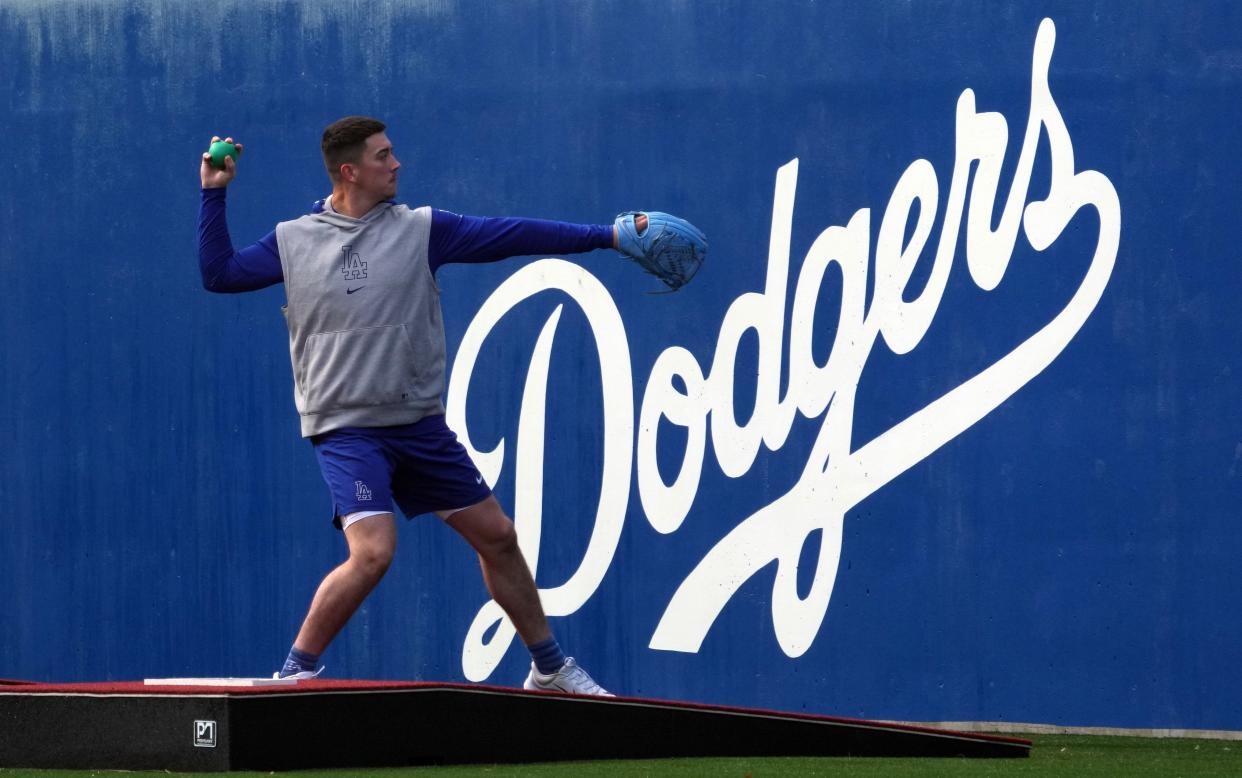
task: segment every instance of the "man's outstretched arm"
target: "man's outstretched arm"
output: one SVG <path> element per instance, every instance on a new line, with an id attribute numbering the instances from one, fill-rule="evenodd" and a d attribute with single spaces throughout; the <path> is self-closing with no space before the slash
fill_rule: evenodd
<path id="1" fill-rule="evenodd" d="M 433 208 L 428 259 L 433 272 L 441 265 L 456 262 L 490 262 L 510 257 L 543 254 L 574 254 L 601 248 L 617 248 L 614 225 L 589 225 L 537 219 L 464 216 Z"/>
<path id="2" fill-rule="evenodd" d="M 204 152 L 199 173 L 203 187 L 198 224 L 198 243 L 200 268 L 204 288 L 214 292 L 239 292 L 260 289 L 282 281 L 283 275 L 274 231 L 257 242 L 235 253 L 228 230 L 226 215 L 226 198 L 227 186 L 236 175 L 236 164 L 231 157 L 225 156 L 223 170 L 210 165 L 210 155 Z M 242 148 L 241 144 L 236 144 L 239 154 Z"/>

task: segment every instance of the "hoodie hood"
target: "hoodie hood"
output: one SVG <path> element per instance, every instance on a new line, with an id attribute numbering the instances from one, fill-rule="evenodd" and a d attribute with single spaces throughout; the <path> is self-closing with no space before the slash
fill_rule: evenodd
<path id="1" fill-rule="evenodd" d="M 332 197 L 330 196 L 316 201 L 312 204 L 311 215 L 314 220 L 347 230 L 356 230 L 374 221 L 384 214 L 387 210 L 396 204 L 395 199 L 388 199 L 380 202 L 360 218 L 354 218 L 340 213 L 332 207 Z"/>

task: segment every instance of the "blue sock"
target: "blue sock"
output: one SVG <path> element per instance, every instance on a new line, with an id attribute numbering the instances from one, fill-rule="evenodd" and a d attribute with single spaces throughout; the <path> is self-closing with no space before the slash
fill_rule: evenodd
<path id="1" fill-rule="evenodd" d="M 565 665 L 565 655 L 554 636 L 528 647 L 538 672 L 544 675 L 550 675 L 560 670 Z"/>
<path id="2" fill-rule="evenodd" d="M 319 656 L 300 651 L 295 647 L 292 648 L 280 673 L 282 677 L 289 676 L 300 672 L 309 671 L 313 672 L 317 667 Z"/>

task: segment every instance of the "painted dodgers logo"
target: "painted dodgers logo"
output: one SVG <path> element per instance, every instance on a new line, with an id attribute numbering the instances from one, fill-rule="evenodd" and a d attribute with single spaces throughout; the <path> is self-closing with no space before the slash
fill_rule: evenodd
<path id="1" fill-rule="evenodd" d="M 352 252 L 352 246 L 342 246 L 342 272 L 346 280 L 364 279 L 367 278 L 367 263 L 361 260 L 360 256 L 357 252 Z"/>
<path id="2" fill-rule="evenodd" d="M 372 498 L 372 492 L 364 482 L 360 480 L 355 480 L 356 492 L 356 500 L 360 502 L 370 501 Z"/>
<path id="3" fill-rule="evenodd" d="M 995 229 L 992 225 L 1009 130 L 1004 115 L 977 111 L 973 90 L 962 91 L 956 106 L 956 155 L 929 279 L 916 300 L 902 296 L 939 212 L 938 175 L 929 160 L 915 160 L 899 178 L 882 217 L 874 249 L 875 275 L 872 305 L 865 307 L 870 254 L 871 209 L 860 209 L 845 226 L 828 226 L 812 244 L 797 275 L 786 349 L 784 328 L 798 159 L 777 170 L 765 289 L 740 295 L 725 313 L 709 372 L 683 347 L 670 346 L 658 357 L 649 376 L 638 420 L 637 473 L 640 501 L 649 523 L 662 534 L 678 530 L 696 499 L 709 430 L 717 463 L 726 476 L 741 477 L 752 468 L 761 444 L 773 452 L 783 447 L 796 416 L 823 420 L 799 481 L 784 495 L 737 523 L 683 579 L 649 640 L 651 648 L 696 653 L 722 609 L 746 581 L 774 560 L 777 564 L 771 599 L 775 637 L 787 656 L 798 657 L 811 647 L 826 614 L 840 559 L 843 516 L 858 503 L 979 421 L 1055 361 L 1093 312 L 1110 278 L 1118 249 L 1121 212 L 1115 188 L 1099 171 L 1075 171 L 1073 145 L 1047 82 L 1056 29 L 1047 18 L 1040 25 L 1033 53 L 1030 112 L 1017 165 Z M 1085 206 L 1097 211 L 1100 229 L 1090 266 L 1066 307 L 1006 356 L 869 442 L 852 448 L 853 410 L 862 369 L 878 338 L 896 355 L 912 352 L 927 332 L 943 296 L 964 216 L 967 271 L 981 291 L 1000 285 L 1021 229 L 1035 251 L 1047 250 Z M 597 279 L 571 262 L 546 258 L 518 270 L 486 300 L 461 341 L 448 394 L 448 419 L 488 480 L 495 484 L 507 451 L 503 438 L 492 451 L 477 451 L 470 441 L 465 413 L 468 389 L 482 343 L 509 310 L 540 291 L 560 290 L 581 307 L 596 340 L 602 378 L 604 455 L 595 525 L 579 568 L 561 585 L 540 591 L 549 616 L 573 614 L 595 592 L 615 554 L 629 497 L 634 437 L 631 366 L 625 327 L 611 297 Z M 515 456 L 515 519 L 523 553 L 535 573 L 540 545 L 545 407 L 550 353 L 561 311 L 558 306 L 538 337 L 523 390 Z M 465 638 L 462 669 L 470 680 L 483 680 L 494 670 L 516 633 L 499 607 L 491 600 L 480 609 Z M 827 266 L 836 263 L 843 279 L 839 323 L 827 363 L 816 364 L 811 349 L 816 303 Z M 745 426 L 738 426 L 733 409 L 733 378 L 739 341 L 752 329 L 760 339 L 756 408 Z M 688 437 L 679 473 L 666 485 L 656 467 L 657 432 L 661 418 L 684 429 Z M 1026 201 L 1041 134 L 1048 139 L 1050 183 L 1046 199 Z M 799 559 L 808 536 L 823 532 L 810 591 L 802 598 L 797 587 Z M 789 389 L 780 396 L 781 359 L 788 357 Z M 914 212 L 918 217 L 909 241 L 902 241 Z"/>

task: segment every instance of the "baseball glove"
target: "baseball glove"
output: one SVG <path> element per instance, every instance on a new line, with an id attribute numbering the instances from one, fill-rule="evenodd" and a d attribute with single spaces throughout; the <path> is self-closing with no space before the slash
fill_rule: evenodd
<path id="1" fill-rule="evenodd" d="M 614 222 L 617 231 L 619 251 L 665 283 L 671 292 L 678 290 L 692 279 L 702 265 L 707 253 L 707 239 L 698 228 L 684 220 L 666 213 L 653 212 L 628 212 L 620 214 Z M 640 234 L 635 224 L 635 217 L 641 214 L 649 219 L 645 230 Z"/>

